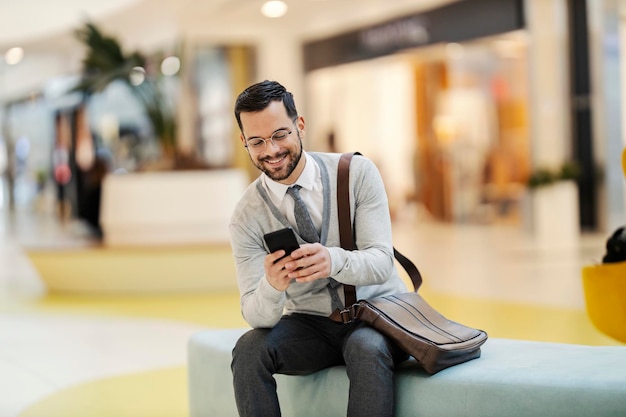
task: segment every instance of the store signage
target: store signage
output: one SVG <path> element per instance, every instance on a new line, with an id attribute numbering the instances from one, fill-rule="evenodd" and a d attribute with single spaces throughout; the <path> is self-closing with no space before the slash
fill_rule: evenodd
<path id="1" fill-rule="evenodd" d="M 419 46 L 427 43 L 429 39 L 428 31 L 422 19 L 418 17 L 410 17 L 412 18 L 402 19 L 368 29 L 366 29 L 359 33 L 359 40 L 363 50 L 376 51 L 397 50 L 402 48 Z"/>
<path id="2" fill-rule="evenodd" d="M 304 67 L 306 71 L 387 55 L 401 50 L 419 47 L 440 42 L 461 42 L 486 36 L 494 35 L 524 28 L 523 0 L 467 0 L 454 2 L 436 9 L 383 22 L 376 25 L 334 36 L 326 39 L 310 41 L 304 44 Z"/>

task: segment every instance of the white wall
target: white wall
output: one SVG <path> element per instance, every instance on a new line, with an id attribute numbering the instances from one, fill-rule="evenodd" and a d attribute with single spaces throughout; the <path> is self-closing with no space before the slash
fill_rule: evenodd
<path id="1" fill-rule="evenodd" d="M 327 134 L 334 129 L 338 152 L 359 151 L 376 163 L 383 176 L 392 210 L 401 210 L 406 201 L 406 196 L 414 190 L 413 157 L 416 139 L 415 122 L 416 115 L 412 67 L 406 62 L 391 58 L 352 64 L 314 71 L 307 78 L 307 93 L 309 108 L 306 116 L 309 123 L 307 127 L 310 149 L 327 150 Z"/>
<path id="2" fill-rule="evenodd" d="M 600 228 L 607 232 L 612 232 L 626 223 L 626 190 L 624 184 L 624 175 L 621 165 L 621 154 L 626 144 L 624 133 L 624 83 L 624 47 L 623 35 L 624 25 L 624 2 L 619 0 L 597 0 L 588 4 L 590 36 L 591 76 L 593 97 L 592 102 L 592 116 L 594 144 L 594 154 L 596 163 L 602 170 L 602 177 L 599 181 L 599 195 L 598 204 L 600 215 Z"/>
<path id="3" fill-rule="evenodd" d="M 525 0 L 525 6 L 529 40 L 529 72 L 530 94 L 531 152 L 533 165 L 557 169 L 565 161 L 571 158 L 569 104 L 568 54 L 567 21 L 566 6 L 563 0 Z"/>

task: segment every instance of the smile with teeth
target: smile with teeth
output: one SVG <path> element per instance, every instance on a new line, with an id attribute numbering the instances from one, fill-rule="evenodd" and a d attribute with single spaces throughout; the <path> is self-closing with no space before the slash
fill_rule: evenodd
<path id="1" fill-rule="evenodd" d="M 287 156 L 283 156 L 278 159 L 273 160 L 269 159 L 266 160 L 267 163 L 275 165 L 276 164 L 278 164 L 283 161 L 286 157 Z"/>

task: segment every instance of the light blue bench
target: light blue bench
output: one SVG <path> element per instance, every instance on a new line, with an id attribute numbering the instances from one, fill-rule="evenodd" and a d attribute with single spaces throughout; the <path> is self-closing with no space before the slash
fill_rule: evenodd
<path id="1" fill-rule="evenodd" d="M 432 376 L 427 375 L 411 360 L 398 369 L 396 383 L 396 417 L 622 417 L 626 416 L 626 347 L 596 347 L 490 338 L 483 347 L 481 358 L 442 371 Z M 188 346 L 188 372 L 191 417 L 237 417 L 230 367 L 231 351 L 236 341 L 245 329 L 202 331 L 192 336 Z M 345 417 L 348 393 L 348 381 L 344 367 L 334 367 L 306 376 L 291 376 L 277 375 L 278 391 L 284 417 Z"/>

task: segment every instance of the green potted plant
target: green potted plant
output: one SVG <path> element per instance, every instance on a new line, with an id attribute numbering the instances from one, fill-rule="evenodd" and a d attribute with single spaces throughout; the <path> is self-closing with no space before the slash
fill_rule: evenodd
<path id="1" fill-rule="evenodd" d="M 569 161 L 564 163 L 556 169 L 552 169 L 544 167 L 540 167 L 532 173 L 528 179 L 527 184 L 530 189 L 534 189 L 554 184 L 560 181 L 577 180 L 580 175 L 580 167 L 574 162 Z"/>
<path id="2" fill-rule="evenodd" d="M 105 35 L 93 23 L 87 23 L 76 31 L 76 37 L 86 46 L 86 52 L 82 62 L 83 66 L 81 82 L 72 90 L 83 92 L 87 98 L 94 93 L 101 92 L 114 81 L 121 81 L 127 85 L 143 106 L 165 157 L 176 158 L 176 119 L 174 110 L 165 99 L 157 81 L 153 75 L 144 73 L 147 61 L 144 55 L 137 51 L 128 54 L 124 53 L 120 44 L 115 38 Z"/>
<path id="3" fill-rule="evenodd" d="M 530 175 L 527 181 L 528 191 L 525 206 L 527 225 L 533 234 L 540 242 L 548 244 L 570 244 L 577 241 L 580 232 L 578 215 L 578 197 L 576 181 L 580 175 L 579 166 L 574 162 L 568 161 L 555 168 L 539 167 Z"/>

